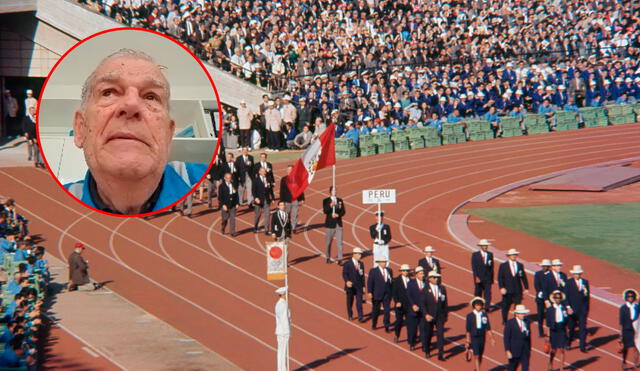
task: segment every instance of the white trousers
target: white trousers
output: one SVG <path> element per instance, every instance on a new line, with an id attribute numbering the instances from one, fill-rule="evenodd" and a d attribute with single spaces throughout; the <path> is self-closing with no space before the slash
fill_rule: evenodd
<path id="1" fill-rule="evenodd" d="M 289 335 L 277 335 L 277 346 L 278 344 L 277 353 L 277 371 L 289 371 L 288 358 L 288 345 Z"/>

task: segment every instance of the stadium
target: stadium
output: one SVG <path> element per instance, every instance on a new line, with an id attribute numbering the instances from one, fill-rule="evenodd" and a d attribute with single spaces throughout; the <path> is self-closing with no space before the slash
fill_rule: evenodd
<path id="1" fill-rule="evenodd" d="M 635 369 L 640 349 L 638 228 L 640 185 L 640 7 L 633 2 L 562 1 L 290 1 L 10 0 L 0 3 L 0 81 L 3 91 L 0 160 L 2 307 L 0 369 L 128 370 L 295 369 L 559 370 Z M 36 119 L 28 107 L 36 107 L 51 69 L 70 47 L 98 31 L 124 27 L 145 28 L 174 38 L 202 61 L 218 90 L 221 113 L 215 97 L 184 105 L 185 134 L 207 127 L 207 140 L 219 139 L 221 149 L 201 184 L 176 206 L 146 217 L 116 217 L 74 201 L 55 181 L 37 148 Z M 73 259 L 84 260 L 90 276 L 89 291 L 75 290 Z M 187 101 L 190 85 L 177 85 Z M 46 134 L 72 138 L 72 132 Z"/>

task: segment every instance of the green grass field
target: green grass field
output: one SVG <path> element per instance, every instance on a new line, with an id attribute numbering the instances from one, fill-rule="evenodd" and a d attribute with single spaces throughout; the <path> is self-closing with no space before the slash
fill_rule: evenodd
<path id="1" fill-rule="evenodd" d="M 633 271 L 640 273 L 640 203 L 611 203 L 609 204 L 592 204 L 522 207 L 467 209 L 466 212 L 512 229 L 521 231 L 609 262 Z"/>

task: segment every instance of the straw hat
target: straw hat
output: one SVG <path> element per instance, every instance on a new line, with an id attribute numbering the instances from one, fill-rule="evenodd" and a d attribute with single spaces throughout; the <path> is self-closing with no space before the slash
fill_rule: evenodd
<path id="1" fill-rule="evenodd" d="M 635 294 L 636 301 L 638 298 L 638 292 L 634 289 L 628 288 L 630 289 L 625 289 L 623 292 L 623 296 L 622 294 L 623 300 L 627 301 L 626 300 L 626 296 L 631 292 Z"/>
<path id="2" fill-rule="evenodd" d="M 555 290 L 549 295 L 549 299 L 551 302 L 555 294 L 559 293 L 562 294 L 562 301 L 566 300 L 566 294 L 560 290 Z"/>
<path id="3" fill-rule="evenodd" d="M 520 314 L 527 314 L 531 311 L 524 306 L 526 305 L 518 304 L 513 312 L 513 313 Z"/>
<path id="4" fill-rule="evenodd" d="M 482 239 L 476 244 L 479 246 L 491 246 L 491 244 L 488 240 L 484 239 Z"/>
<path id="5" fill-rule="evenodd" d="M 580 274 L 584 273 L 582 268 L 581 265 L 574 265 L 572 270 L 570 270 L 570 273 L 573 274 Z"/>
<path id="6" fill-rule="evenodd" d="M 539 265 L 543 267 L 547 267 L 551 266 L 551 261 L 548 259 L 543 259 L 541 263 Z"/>
<path id="7" fill-rule="evenodd" d="M 553 259 L 552 264 L 552 266 L 562 266 L 563 264 L 560 259 Z"/>
<path id="8" fill-rule="evenodd" d="M 415 272 L 416 274 L 420 272 L 423 272 L 424 270 L 425 269 L 421 266 L 417 266 L 419 267 L 416 267 Z"/>
<path id="9" fill-rule="evenodd" d="M 439 278 L 437 277 L 441 277 L 441 275 L 434 270 L 433 270 L 429 272 L 428 276 L 429 278 L 434 277 Z"/>
<path id="10" fill-rule="evenodd" d="M 360 248 L 357 247 L 353 249 L 352 252 L 354 254 L 362 254 L 363 252 L 364 251 Z"/>
<path id="11" fill-rule="evenodd" d="M 482 302 L 483 306 L 486 303 L 484 299 L 480 297 L 475 297 L 470 301 L 470 305 L 473 309 L 475 303 L 479 301 Z"/>
<path id="12" fill-rule="evenodd" d="M 409 265 L 407 264 L 402 264 L 400 268 L 400 271 L 410 271 L 411 269 Z"/>
<path id="13" fill-rule="evenodd" d="M 507 256 L 514 255 L 519 255 L 520 253 L 516 249 L 512 248 L 511 250 L 510 248 L 506 254 Z"/>
<path id="14" fill-rule="evenodd" d="M 432 246 L 428 245 L 430 246 L 425 247 L 424 252 L 427 253 L 432 253 L 436 252 L 436 248 L 435 250 Z"/>

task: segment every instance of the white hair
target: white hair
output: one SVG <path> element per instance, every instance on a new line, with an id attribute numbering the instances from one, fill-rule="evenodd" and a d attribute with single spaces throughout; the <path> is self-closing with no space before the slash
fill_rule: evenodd
<path id="1" fill-rule="evenodd" d="M 85 107 L 86 103 L 89 98 L 90 92 L 93 86 L 96 75 L 96 71 L 107 62 L 113 59 L 122 58 L 127 58 L 143 60 L 156 64 L 159 69 L 163 71 L 167 67 L 157 64 L 151 56 L 143 51 L 125 48 L 123 48 L 104 58 L 87 78 L 82 86 L 81 97 L 81 107 Z M 162 76 L 166 83 L 167 89 L 167 98 L 170 99 L 170 85 L 164 74 Z"/>

